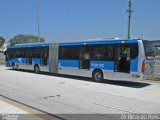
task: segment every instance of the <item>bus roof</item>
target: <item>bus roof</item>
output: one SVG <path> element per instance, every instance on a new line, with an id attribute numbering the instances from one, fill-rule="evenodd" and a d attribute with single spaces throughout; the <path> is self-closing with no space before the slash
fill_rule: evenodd
<path id="1" fill-rule="evenodd" d="M 99 40 L 89 40 L 91 41 L 87 40 L 89 41 L 74 42 L 67 42 L 59 43 L 60 46 L 77 45 L 86 45 L 89 44 L 87 45 L 101 44 L 111 44 L 122 43 L 122 41 L 125 41 L 125 43 L 136 43 L 138 42 L 136 41 L 140 39 L 101 39 Z"/>
<path id="2" fill-rule="evenodd" d="M 16 44 L 12 46 L 7 47 L 9 48 L 21 48 L 34 47 L 40 47 L 49 46 L 49 43 L 27 43 L 23 44 Z"/>
<path id="3" fill-rule="evenodd" d="M 89 44 L 87 45 L 102 44 L 111 44 L 122 43 L 122 41 L 125 41 L 125 43 L 136 43 L 138 42 L 136 41 L 140 39 L 103 39 L 92 40 L 93 39 L 79 42 L 65 42 L 59 43 L 60 46 L 64 46 L 79 45 L 85 45 Z M 16 44 L 12 46 L 7 47 L 9 48 L 19 48 L 34 47 L 40 47 L 49 46 L 50 43 L 27 43 L 23 44 Z"/>

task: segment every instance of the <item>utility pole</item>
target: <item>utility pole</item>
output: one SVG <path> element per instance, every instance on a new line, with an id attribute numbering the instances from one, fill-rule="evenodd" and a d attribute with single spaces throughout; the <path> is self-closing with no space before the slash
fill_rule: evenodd
<path id="1" fill-rule="evenodd" d="M 128 17 L 128 32 L 127 36 L 128 40 L 130 37 L 130 33 L 131 29 L 130 31 L 131 27 L 131 17 L 133 12 L 132 7 L 132 3 L 133 1 L 132 0 L 128 0 L 128 7 L 127 11 Z"/>
<path id="2" fill-rule="evenodd" d="M 38 38 L 38 42 L 40 42 L 40 30 L 39 17 L 39 0 L 37 0 L 37 26 Z"/>

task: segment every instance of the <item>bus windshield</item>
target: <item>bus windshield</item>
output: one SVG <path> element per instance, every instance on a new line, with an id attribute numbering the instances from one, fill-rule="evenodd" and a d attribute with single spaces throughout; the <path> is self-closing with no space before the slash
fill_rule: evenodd
<path id="1" fill-rule="evenodd" d="M 155 57 L 155 48 L 153 44 L 151 43 L 153 42 L 147 41 L 143 41 L 144 46 L 144 50 L 145 54 L 147 60 L 153 60 Z"/>

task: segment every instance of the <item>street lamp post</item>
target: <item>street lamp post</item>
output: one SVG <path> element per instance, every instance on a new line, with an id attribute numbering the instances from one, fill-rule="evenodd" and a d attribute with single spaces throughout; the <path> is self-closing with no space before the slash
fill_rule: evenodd
<path id="1" fill-rule="evenodd" d="M 128 31 L 127 38 L 129 39 L 130 38 L 131 26 L 131 17 L 133 12 L 132 7 L 132 0 L 128 0 L 128 7 L 127 11 L 128 15 Z"/>
<path id="2" fill-rule="evenodd" d="M 39 0 L 37 0 L 37 26 L 38 38 L 38 42 L 40 42 L 40 30 L 39 17 Z"/>

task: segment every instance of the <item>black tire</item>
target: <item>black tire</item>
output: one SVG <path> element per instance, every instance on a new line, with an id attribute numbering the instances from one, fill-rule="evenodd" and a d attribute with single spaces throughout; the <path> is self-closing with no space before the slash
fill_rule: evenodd
<path id="1" fill-rule="evenodd" d="M 34 72 L 37 74 L 41 73 L 40 72 L 40 69 L 38 65 L 37 64 L 34 68 Z"/>
<path id="2" fill-rule="evenodd" d="M 16 67 L 14 63 L 12 63 L 12 69 L 15 70 L 16 70 Z"/>
<path id="3" fill-rule="evenodd" d="M 99 82 L 103 82 L 103 75 L 102 71 L 98 70 L 97 70 L 93 72 L 92 77 L 94 80 L 94 81 Z"/>
<path id="4" fill-rule="evenodd" d="M 15 64 L 16 70 L 20 70 L 19 69 L 18 63 L 16 66 Z"/>

